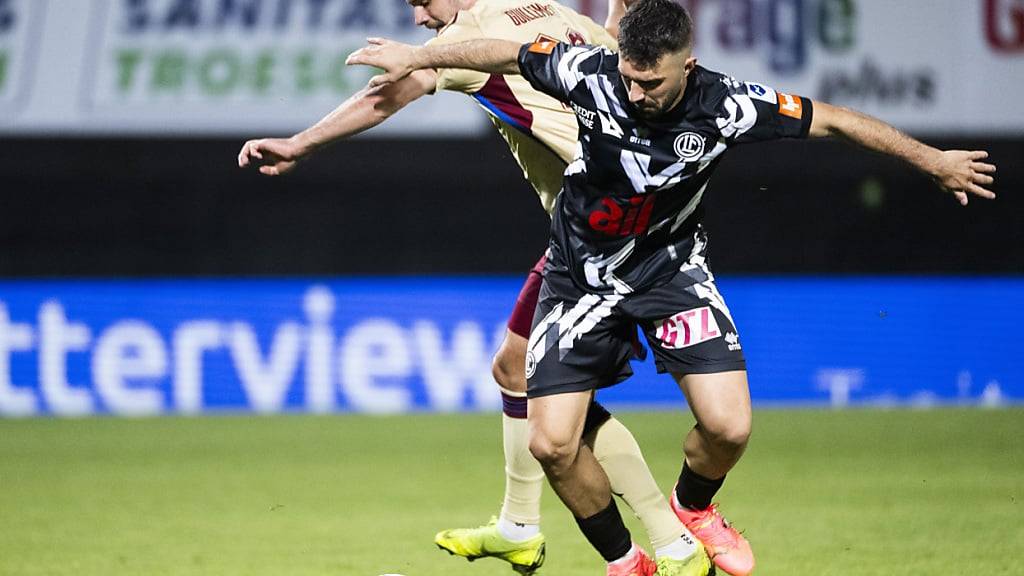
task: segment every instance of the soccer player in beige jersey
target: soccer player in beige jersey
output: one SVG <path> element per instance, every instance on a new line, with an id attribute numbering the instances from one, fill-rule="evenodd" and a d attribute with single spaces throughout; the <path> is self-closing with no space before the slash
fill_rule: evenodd
<path id="1" fill-rule="evenodd" d="M 410 102 L 440 89 L 470 94 L 487 112 L 537 193 L 545 210 L 550 213 L 561 187 L 563 171 L 574 156 L 577 138 L 576 115 L 556 100 L 536 90 L 519 75 L 492 75 L 469 70 L 421 70 L 394 84 L 361 91 L 311 127 L 287 139 L 263 139 L 246 141 L 238 157 L 239 167 L 256 166 L 261 173 L 272 176 L 289 172 L 297 162 L 324 146 L 377 125 Z M 494 359 L 493 372 L 503 397 L 503 436 L 506 467 L 506 492 L 500 516 L 481 528 L 446 530 L 437 534 L 435 542 L 446 551 L 473 559 L 492 555 L 510 562 L 517 572 L 530 575 L 544 561 L 544 538 L 539 529 L 543 471 L 529 451 L 526 406 L 525 358 L 527 342 L 538 295 L 544 261 L 543 257 L 528 276 L 510 318 L 506 337 Z M 625 8 L 619 0 L 610 0 L 607 29 L 553 1 L 509 0 L 410 0 L 417 24 L 438 31 L 429 44 L 448 44 L 478 38 L 498 38 L 522 43 L 546 40 L 616 47 L 617 23 Z M 591 406 L 583 435 L 609 476 L 614 491 L 622 496 L 643 522 L 660 567 L 658 574 L 677 574 L 684 561 L 704 552 L 672 511 L 656 485 L 630 432 L 598 405 Z M 655 562 L 644 565 L 641 576 L 654 574 Z"/>

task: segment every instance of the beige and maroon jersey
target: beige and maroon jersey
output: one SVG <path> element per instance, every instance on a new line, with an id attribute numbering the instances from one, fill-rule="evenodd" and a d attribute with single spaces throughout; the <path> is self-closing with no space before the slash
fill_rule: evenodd
<path id="1" fill-rule="evenodd" d="M 578 124 L 573 111 L 557 100 L 533 88 L 521 75 L 495 75 L 460 69 L 440 69 L 438 73 L 437 88 L 465 93 L 473 97 L 485 110 L 505 140 L 528 180 L 537 191 L 544 209 L 550 214 L 560 189 L 565 168 L 573 159 L 577 143 Z M 428 45 L 447 44 L 482 38 L 510 40 L 522 44 L 548 40 L 578 45 L 599 45 L 617 49 L 617 42 L 605 29 L 586 17 L 553 1 L 505 0 L 478 0 L 471 9 L 459 12 L 454 21 L 439 31 L 437 37 L 429 41 Z"/>

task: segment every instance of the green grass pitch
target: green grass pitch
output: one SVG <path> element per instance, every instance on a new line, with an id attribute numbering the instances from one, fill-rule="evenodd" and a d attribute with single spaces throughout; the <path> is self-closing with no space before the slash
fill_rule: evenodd
<path id="1" fill-rule="evenodd" d="M 118 575 L 375 576 L 386 572 L 418 576 L 514 575 L 506 564 L 488 558 L 471 564 L 435 549 L 431 541 L 435 530 L 482 523 L 498 510 L 503 487 L 499 416 L 493 415 L 422 415 L 397 417 L 313 416 L 0 421 L 0 575 Z M 751 447 L 718 496 L 725 512 L 748 536 L 758 557 L 758 575 L 819 575 L 1024 574 L 1024 409 L 988 411 L 943 409 L 931 411 L 757 411 Z M 590 549 L 557 499 L 547 490 L 544 502 L 544 530 L 548 537 L 548 561 L 541 573 L 552 576 L 603 575 L 601 559 Z M 693 422 L 685 412 L 623 413 L 619 416 L 637 435 L 659 483 L 668 489 L 678 473 L 680 436 Z M 629 517 L 635 539 L 644 540 L 643 530 Z"/>

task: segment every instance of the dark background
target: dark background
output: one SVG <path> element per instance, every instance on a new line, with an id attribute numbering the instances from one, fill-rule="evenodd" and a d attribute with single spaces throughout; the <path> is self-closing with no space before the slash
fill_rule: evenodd
<path id="1" fill-rule="evenodd" d="M 477 140 L 405 140 L 359 139 L 341 143 L 308 160 L 289 176 L 272 179 L 236 168 L 236 155 L 244 139 L 7 139 L 0 141 L 0 275 L 7 277 L 178 276 L 523 273 L 546 247 L 548 219 L 499 136 L 490 134 Z M 719 167 L 706 196 L 712 263 L 717 273 L 1017 274 L 1024 272 L 1024 140 L 929 139 L 936 146 L 988 150 L 999 169 L 996 201 L 973 200 L 966 209 L 938 191 L 928 179 L 902 163 L 835 142 L 788 142 L 753 145 L 731 151 Z"/>

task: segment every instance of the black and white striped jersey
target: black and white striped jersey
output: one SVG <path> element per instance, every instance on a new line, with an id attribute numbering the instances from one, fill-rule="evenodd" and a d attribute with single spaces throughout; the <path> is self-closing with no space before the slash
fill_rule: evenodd
<path id="1" fill-rule="evenodd" d="M 807 136 L 813 111 L 811 100 L 778 92 L 760 84 L 745 82 L 698 67 L 690 74 L 682 101 L 657 119 L 645 119 L 632 107 L 618 70 L 618 55 L 603 47 L 573 46 L 544 40 L 521 48 L 518 62 L 523 76 L 536 88 L 572 107 L 580 127 L 575 157 L 564 173 L 563 186 L 553 214 L 550 266 L 566 267 L 580 286 L 597 293 L 627 293 L 647 288 L 672 276 L 689 255 L 702 217 L 701 203 L 711 175 L 726 150 L 735 144 Z"/>

